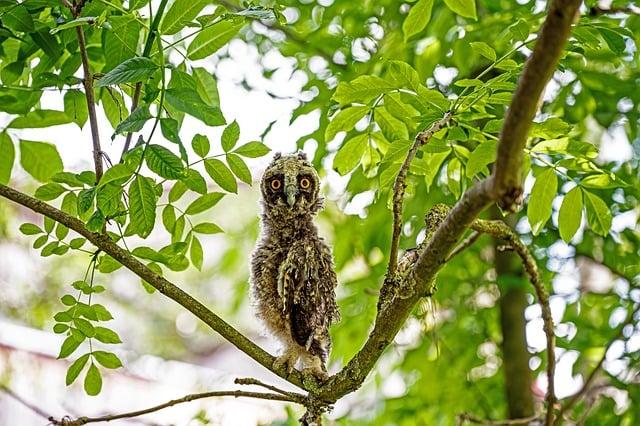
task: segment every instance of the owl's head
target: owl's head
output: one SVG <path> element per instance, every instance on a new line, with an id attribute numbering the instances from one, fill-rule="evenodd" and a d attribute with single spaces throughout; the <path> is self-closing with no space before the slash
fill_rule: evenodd
<path id="1" fill-rule="evenodd" d="M 318 174 L 303 152 L 288 155 L 275 154 L 273 161 L 266 169 L 261 182 L 261 188 L 265 213 L 274 218 L 283 218 L 294 217 L 316 212 L 321 207 L 322 199 L 319 195 L 319 178 Z"/>

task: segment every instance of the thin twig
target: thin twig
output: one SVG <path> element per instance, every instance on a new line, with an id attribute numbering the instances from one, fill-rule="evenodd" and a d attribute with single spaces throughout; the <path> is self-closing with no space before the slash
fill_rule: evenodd
<path id="1" fill-rule="evenodd" d="M 475 242 L 482 234 L 476 231 L 473 231 L 470 235 L 451 252 L 446 259 L 445 262 L 448 262 L 454 257 L 475 243 Z"/>
<path id="2" fill-rule="evenodd" d="M 459 426 L 462 425 L 466 422 L 477 424 L 487 425 L 494 426 L 519 426 L 526 425 L 535 420 L 539 419 L 542 416 L 538 415 L 523 418 L 515 419 L 495 420 L 483 419 L 479 418 L 467 413 L 464 413 L 457 416 Z"/>
<path id="3" fill-rule="evenodd" d="M 45 419 L 49 419 L 50 416 L 38 407 L 28 402 L 14 392 L 6 386 L 0 383 L 0 390 L 4 392 L 18 402 L 39 416 Z"/>
<path id="4" fill-rule="evenodd" d="M 419 148 L 429 142 L 433 135 L 448 125 L 451 120 L 452 116 L 451 112 L 446 112 L 442 118 L 436 121 L 426 130 L 418 133 L 401 166 L 394 182 L 393 191 L 393 229 L 391 245 L 389 257 L 389 263 L 387 271 L 387 279 L 393 279 L 397 269 L 399 241 L 402 225 L 402 217 L 404 196 L 406 188 L 406 178 L 411 164 Z"/>
<path id="5" fill-rule="evenodd" d="M 608 343 L 604 351 L 602 356 L 585 381 L 582 387 L 563 405 L 559 411 L 556 423 L 556 425 L 561 425 L 563 420 L 563 415 L 569 411 L 589 390 L 594 380 L 599 372 L 603 367 L 608 352 L 612 345 L 618 340 L 623 337 L 624 328 L 628 325 L 633 323 L 635 315 L 640 311 L 640 303 L 638 306 L 629 312 L 625 320 L 618 328 L 613 338 Z"/>
<path id="6" fill-rule="evenodd" d="M 272 393 L 248 392 L 236 390 L 237 391 L 217 391 L 194 394 L 190 394 L 183 397 L 165 402 L 165 403 L 144 409 L 124 413 L 107 415 L 96 417 L 89 417 L 85 416 L 75 419 L 63 418 L 58 420 L 53 417 L 48 417 L 54 426 L 81 426 L 89 423 L 102 422 L 107 422 L 120 419 L 136 417 L 158 411 L 179 404 L 205 398 L 231 396 L 236 397 L 245 397 L 269 400 L 300 403 L 299 401 L 290 398 L 284 395 Z"/>
<path id="7" fill-rule="evenodd" d="M 101 147 L 98 127 L 93 88 L 93 79 L 91 75 L 84 32 L 81 26 L 76 27 L 79 50 L 80 51 L 84 75 L 83 82 L 87 104 L 93 145 L 93 155 L 96 178 L 96 185 L 99 181 L 103 173 L 103 169 Z"/>
<path id="8" fill-rule="evenodd" d="M 475 231 L 491 235 L 491 236 L 505 240 L 512 249 L 518 254 L 522 261 L 524 269 L 528 276 L 530 281 L 534 288 L 541 307 L 544 332 L 546 336 L 547 362 L 547 377 L 548 385 L 546 397 L 547 409 L 545 424 L 549 426 L 553 424 L 555 401 L 556 403 L 554 380 L 556 359 L 555 361 L 555 338 L 553 321 L 549 304 L 549 297 L 545 287 L 541 280 L 536 261 L 535 260 L 527 247 L 513 230 L 503 222 L 498 220 L 483 220 L 477 219 L 472 223 L 471 228 Z"/>
<path id="9" fill-rule="evenodd" d="M 161 0 L 156 13 L 151 24 L 145 45 L 142 53 L 142 57 L 149 57 L 154 41 L 158 27 L 168 0 Z M 141 94 L 142 82 L 137 82 L 135 86 L 130 112 L 133 113 L 138 106 Z M 125 154 L 128 152 L 132 138 L 134 132 L 128 132 L 126 136 L 125 143 L 121 155 L 121 163 Z M 161 50 L 160 55 L 164 54 Z M 162 72 L 164 72 L 163 68 Z"/>
<path id="10" fill-rule="evenodd" d="M 291 392 L 280 389 L 272 385 L 267 384 L 260 381 L 254 378 L 236 378 L 234 381 L 235 384 L 244 385 L 252 385 L 259 386 L 272 391 L 286 396 L 294 400 L 300 401 L 304 401 L 306 397 L 303 395 L 295 392 Z"/>

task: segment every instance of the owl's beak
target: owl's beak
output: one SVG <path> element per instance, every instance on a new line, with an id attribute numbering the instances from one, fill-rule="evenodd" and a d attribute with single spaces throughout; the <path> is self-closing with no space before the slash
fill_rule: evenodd
<path id="1" fill-rule="evenodd" d="M 285 188 L 285 193 L 287 200 L 288 206 L 293 207 L 296 201 L 296 198 L 298 191 L 296 187 L 292 185 L 291 186 L 287 185 Z"/>

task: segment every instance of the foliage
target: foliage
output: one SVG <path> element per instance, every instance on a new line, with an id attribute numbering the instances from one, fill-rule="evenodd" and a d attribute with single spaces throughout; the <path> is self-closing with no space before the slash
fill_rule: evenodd
<path id="1" fill-rule="evenodd" d="M 422 147 L 410 167 L 401 248 L 413 248 L 424 236 L 423 214 L 435 203 L 453 204 L 473 182 L 490 174 L 506 110 L 545 13 L 532 2 L 497 0 L 421 0 L 400 4 L 391 0 L 372 2 L 291 2 L 241 6 L 177 0 L 146 16 L 147 1 L 88 1 L 77 16 L 59 1 L 26 0 L 20 3 L 0 1 L 0 110 L 12 117 L 0 137 L 0 183 L 11 182 L 19 166 L 41 184 L 34 195 L 83 220 L 91 231 L 104 232 L 124 246 L 125 238 L 163 233 L 168 245 L 125 247 L 159 274 L 203 267 L 204 252 L 199 236 L 223 232 L 215 220 L 195 223 L 197 214 L 219 215 L 215 205 L 254 180 L 245 159 L 266 156 L 270 149 L 260 140 L 238 145 L 241 128 L 223 116 L 215 76 L 197 61 L 229 55 L 228 42 L 239 37 L 264 55 L 275 49 L 305 75 L 303 93 L 311 95 L 294 109 L 290 120 L 319 111 L 318 127 L 297 141 L 299 149 L 313 150 L 313 163 L 332 179 L 342 176 L 342 197 L 321 218 L 332 238 L 337 269 L 341 272 L 341 323 L 334 327 L 333 362 L 347 361 L 359 348 L 375 315 L 376 296 L 391 240 L 391 188 L 415 136 L 450 110 L 454 121 Z M 640 97 L 639 70 L 640 17 L 626 13 L 610 15 L 586 13 L 577 20 L 566 53 L 543 100 L 525 152 L 526 208 L 518 214 L 518 229 L 541 265 L 547 265 L 544 280 L 557 284 L 554 297 L 563 308 L 555 320 L 560 349 L 579 353 L 573 373 L 585 373 L 594 363 L 588 354 L 603 350 L 620 315 L 637 305 L 640 244 L 638 230 Z M 400 397 L 377 393 L 374 410 L 344 416 L 343 422 L 366 420 L 378 424 L 452 423 L 456 414 L 470 410 L 490 419 L 503 417 L 501 336 L 497 299 L 511 285 L 523 285 L 522 280 L 496 280 L 489 240 L 481 239 L 475 247 L 450 261 L 440 275 L 434 304 L 415 311 L 404 332 L 416 335 L 405 344 L 399 339 L 365 388 L 384 389 L 393 375 L 401 378 L 406 388 Z M 109 350 L 92 350 L 95 341 L 108 345 L 121 343 L 117 333 L 102 324 L 112 318 L 108 308 L 95 302 L 109 286 L 94 285 L 94 273 L 110 274 L 122 265 L 106 254 L 95 252 L 83 277 L 77 275 L 62 296 L 53 331 L 66 335 L 59 358 L 80 355 L 69 367 L 66 382 L 70 385 L 85 370 L 84 388 L 90 396 L 101 392 L 100 369 L 120 368 L 122 362 Z M 139 134 L 139 140 L 99 177 L 94 171 L 68 172 L 53 143 L 21 139 L 20 130 L 70 123 L 87 126 L 87 98 L 77 31 L 85 35 L 97 109 L 111 123 L 114 143 L 123 143 L 127 134 Z M 68 256 L 69 251 L 90 251 L 84 239 L 46 218 L 43 227 L 28 223 L 20 227 L 43 256 Z M 619 279 L 602 294 L 587 285 L 563 293 L 561 284 L 579 256 L 609 266 Z M 619 355 L 627 363 L 623 373 L 606 372 L 611 383 L 637 404 L 638 392 L 630 378 L 639 361 L 637 348 Z M 185 114 L 213 127 L 225 126 L 220 141 L 198 134 L 189 143 L 180 137 Z M 231 236 L 222 273 L 242 262 L 242 246 L 255 234 Z M 611 403 L 603 395 L 594 407 L 578 406 L 577 414 L 587 411 L 593 425 L 610 422 Z M 631 156 L 610 156 L 604 133 L 631 146 Z M 40 99 L 46 91 L 59 91 L 65 110 L 42 109 Z M 617 410 L 629 425 L 638 420 L 632 404 Z M 245 305 L 246 286 L 238 286 L 238 307 Z M 344 213 L 364 200 L 359 216 Z M 536 360 L 543 358 L 537 346 L 530 348 Z M 543 372 L 545 364 L 538 362 L 533 373 Z M 263 69 L 264 78 L 270 78 L 274 70 Z"/>

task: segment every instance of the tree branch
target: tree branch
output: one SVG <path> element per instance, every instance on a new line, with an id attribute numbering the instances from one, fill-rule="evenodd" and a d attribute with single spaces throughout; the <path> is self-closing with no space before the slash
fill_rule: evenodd
<path id="1" fill-rule="evenodd" d="M 236 390 L 237 391 L 216 391 L 186 395 L 184 397 L 168 401 L 158 405 L 144 409 L 124 413 L 107 415 L 96 417 L 88 417 L 84 416 L 76 419 L 71 419 L 67 417 L 58 420 L 53 417 L 47 419 L 55 426 L 80 426 L 90 423 L 103 422 L 107 422 L 115 420 L 136 417 L 158 411 L 176 405 L 200 399 L 215 397 L 233 396 L 234 397 L 244 397 L 278 401 L 292 402 L 303 404 L 302 400 L 292 399 L 284 395 L 272 393 L 248 392 Z"/>
<path id="2" fill-rule="evenodd" d="M 623 337 L 624 328 L 628 325 L 633 323 L 635 315 L 640 312 L 640 303 L 637 307 L 629 312 L 624 322 L 619 327 L 613 338 L 610 340 L 606 346 L 602 356 L 583 384 L 579 391 L 574 394 L 561 408 L 559 411 L 556 425 L 561 425 L 563 420 L 563 415 L 566 413 L 587 393 L 599 371 L 603 368 L 607 353 L 613 344 L 618 340 Z"/>
<path id="3" fill-rule="evenodd" d="M 407 277 L 411 292 L 400 297 L 378 312 L 374 327 L 362 348 L 339 373 L 331 377 L 327 383 L 319 389 L 318 396 L 328 401 L 334 401 L 359 387 L 407 318 L 420 298 L 431 291 L 436 274 L 443 266 L 446 258 L 464 232 L 478 215 L 493 201 L 497 201 L 503 208 L 512 209 L 521 196 L 521 174 L 523 151 L 539 99 L 561 56 L 569 34 L 572 21 L 582 0 L 553 0 L 533 52 L 525 65 L 500 135 L 497 161 L 491 176 L 470 188 L 439 225 Z"/>
<path id="4" fill-rule="evenodd" d="M 163 277 L 155 273 L 129 253 L 114 242 L 105 234 L 94 233 L 87 230 L 83 222 L 76 218 L 71 216 L 48 204 L 4 185 L 0 184 L 0 195 L 34 211 L 50 218 L 83 236 L 98 248 L 112 257 L 163 294 L 181 305 L 200 319 L 211 328 L 239 349 L 265 367 L 298 387 L 305 388 L 302 382 L 302 375 L 295 369 L 290 376 L 284 367 L 276 371 L 273 367 L 274 357 L 269 354 L 246 337 L 190 295 Z"/>
<path id="5" fill-rule="evenodd" d="M 524 269 L 528 276 L 530 281 L 534 288 L 539 302 L 541 306 L 544 332 L 546 336 L 547 362 L 547 373 L 548 387 L 546 397 L 547 406 L 546 421 L 546 426 L 552 426 L 554 417 L 555 395 L 554 377 L 555 371 L 555 338 L 553 321 L 549 304 L 549 297 L 538 272 L 537 263 L 526 246 L 515 233 L 512 229 L 503 222 L 498 220 L 483 220 L 477 219 L 471 226 L 473 230 L 491 235 L 491 236 L 502 239 L 508 242 L 513 249 L 520 257 L 523 263 Z"/>
<path id="6" fill-rule="evenodd" d="M 83 82 L 87 104 L 91 132 L 92 136 L 93 152 L 93 157 L 97 184 L 103 173 L 102 153 L 98 128 L 93 87 L 93 76 L 91 75 L 84 32 L 81 26 L 76 26 L 76 32 L 83 69 Z M 76 18 L 79 13 L 79 5 L 72 9 Z"/>
<path id="7" fill-rule="evenodd" d="M 476 231 L 473 231 L 470 235 L 455 248 L 446 258 L 445 263 L 449 262 L 452 258 L 459 254 L 475 243 L 482 234 Z"/>
<path id="8" fill-rule="evenodd" d="M 526 145 L 528 134 L 537 109 L 538 102 L 548 81 L 552 75 L 561 56 L 570 33 L 571 25 L 581 4 L 581 0 L 555 0 L 551 4 L 533 52 L 527 61 L 506 115 L 500 136 L 496 162 L 493 169 L 494 181 L 493 191 L 501 208 L 508 211 L 515 211 L 522 196 L 522 169 L 523 157 L 522 152 Z"/>
<path id="9" fill-rule="evenodd" d="M 627 7 L 618 7 L 604 8 L 597 6 L 589 8 L 589 16 L 595 16 L 611 14 L 623 14 L 636 15 L 640 15 L 640 8 L 632 5 Z"/>
<path id="10" fill-rule="evenodd" d="M 402 220 L 403 204 L 406 187 L 406 178 L 411 164 L 419 148 L 429 142 L 433 135 L 448 125 L 451 120 L 452 116 L 451 112 L 446 112 L 443 118 L 434 122 L 428 129 L 417 134 L 413 144 L 409 150 L 406 157 L 401 166 L 394 182 L 393 191 L 393 219 L 392 238 L 389 257 L 389 263 L 387 271 L 387 279 L 393 279 L 397 270 L 399 242 L 402 225 Z"/>

